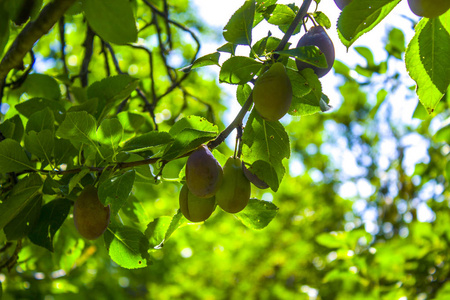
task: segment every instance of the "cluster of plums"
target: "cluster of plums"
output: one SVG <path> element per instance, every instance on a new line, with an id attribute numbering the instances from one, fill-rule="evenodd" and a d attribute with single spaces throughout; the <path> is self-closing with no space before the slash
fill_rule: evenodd
<path id="1" fill-rule="evenodd" d="M 443 14 L 450 9 L 450 0 L 408 0 L 409 6 L 412 12 L 418 16 L 430 18 L 434 18 L 439 16 Z M 345 6 L 349 4 L 353 0 L 335 0 L 336 5 L 342 10 Z"/>
<path id="2" fill-rule="evenodd" d="M 268 188 L 268 186 L 254 174 L 250 172 L 239 158 L 235 157 L 229 157 L 223 168 L 213 155 L 206 145 L 202 145 L 191 153 L 186 163 L 185 174 L 185 178 L 186 182 L 181 189 L 179 196 L 179 203 L 181 212 L 186 218 L 192 222 L 202 222 L 209 218 L 214 211 L 217 205 L 226 212 L 234 214 L 243 210 L 249 202 L 251 190 L 251 182 L 260 188 Z"/>

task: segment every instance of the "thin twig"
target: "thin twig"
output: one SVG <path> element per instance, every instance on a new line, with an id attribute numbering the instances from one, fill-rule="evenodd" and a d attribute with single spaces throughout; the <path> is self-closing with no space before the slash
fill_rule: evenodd
<path id="1" fill-rule="evenodd" d="M 80 78 L 82 87 L 86 87 L 88 86 L 88 82 L 89 64 L 92 58 L 93 52 L 93 45 L 95 34 L 92 30 L 88 24 L 87 28 L 85 40 L 83 44 L 85 51 L 80 71 Z"/>

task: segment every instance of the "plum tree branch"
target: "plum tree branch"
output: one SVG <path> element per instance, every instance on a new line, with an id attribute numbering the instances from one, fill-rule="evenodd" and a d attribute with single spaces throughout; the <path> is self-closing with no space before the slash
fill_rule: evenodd
<path id="1" fill-rule="evenodd" d="M 65 12 L 76 0 L 55 0 L 44 7 L 35 21 L 29 22 L 16 38 L 4 56 L 0 64 L 0 89 L 3 89 L 6 77 L 11 70 L 17 67 L 21 66 L 24 57 L 33 47 L 36 41 L 37 41 L 50 30 L 63 15 Z"/>

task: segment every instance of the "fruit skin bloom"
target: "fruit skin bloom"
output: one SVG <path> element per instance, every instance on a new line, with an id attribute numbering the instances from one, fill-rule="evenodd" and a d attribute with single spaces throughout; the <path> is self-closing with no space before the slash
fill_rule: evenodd
<path id="1" fill-rule="evenodd" d="M 283 117 L 289 110 L 292 100 L 293 93 L 291 83 L 286 73 L 286 69 L 282 63 L 277 62 L 266 72 L 261 75 L 256 82 L 253 91 L 253 99 L 255 108 L 262 118 L 269 121 L 276 121 Z"/>

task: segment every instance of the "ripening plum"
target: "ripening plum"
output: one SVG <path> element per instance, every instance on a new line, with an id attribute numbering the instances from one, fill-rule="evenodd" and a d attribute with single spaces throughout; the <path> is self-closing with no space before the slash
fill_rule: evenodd
<path id="1" fill-rule="evenodd" d="M 244 209 L 247 205 L 250 198 L 251 189 L 250 182 L 244 174 L 242 168 L 242 164 L 239 158 L 230 157 L 224 166 L 224 175 L 222 184 L 216 195 L 216 203 L 225 211 L 231 213 L 236 213 Z"/>
<path id="2" fill-rule="evenodd" d="M 243 172 L 247 179 L 254 185 L 258 188 L 261 189 L 265 189 L 269 188 L 269 185 L 258 177 L 257 175 L 253 173 L 246 167 L 244 162 L 242 162 L 242 166 Z"/>
<path id="3" fill-rule="evenodd" d="M 213 196 L 219 188 L 222 181 L 223 171 L 221 166 L 206 145 L 202 145 L 194 151 L 189 157 L 186 164 L 186 183 L 191 193 L 200 198 L 208 198 Z"/>
<path id="4" fill-rule="evenodd" d="M 334 0 L 335 4 L 337 5 L 340 10 L 343 10 L 345 6 L 346 6 L 353 0 Z"/>
<path id="5" fill-rule="evenodd" d="M 412 12 L 418 16 L 430 18 L 434 18 L 439 16 L 445 13 L 450 7 L 450 0 L 408 0 L 409 6 Z"/>
<path id="6" fill-rule="evenodd" d="M 192 222 L 200 222 L 204 221 L 209 218 L 215 209 L 215 200 L 214 196 L 209 198 L 200 198 L 191 193 L 186 185 L 183 186 L 180 192 L 179 199 L 180 210 L 186 218 Z"/>
<path id="7" fill-rule="evenodd" d="M 296 60 L 296 64 L 299 71 L 304 69 L 309 68 L 313 69 L 316 74 L 319 78 L 327 74 L 331 69 L 334 63 L 335 57 L 335 51 L 334 46 L 331 40 L 325 31 L 322 26 L 315 26 L 310 28 L 308 32 L 301 37 L 296 47 L 307 46 L 314 46 L 318 47 L 320 51 L 324 54 L 327 62 L 327 68 L 320 68 L 299 60 Z"/>
<path id="8" fill-rule="evenodd" d="M 286 69 L 282 63 L 278 62 L 271 66 L 268 70 L 259 77 L 256 82 L 253 91 L 253 99 L 255 108 L 262 118 L 269 121 L 276 121 L 283 117 L 288 111 L 290 107 L 293 93 L 291 83 L 286 73 Z"/>
<path id="9" fill-rule="evenodd" d="M 110 207 L 109 205 L 105 207 L 99 200 L 98 196 L 97 189 L 91 185 L 87 185 L 83 190 L 76 200 L 74 206 L 73 215 L 75 226 L 80 234 L 86 239 L 93 240 L 101 236 L 109 225 L 110 217 Z"/>

